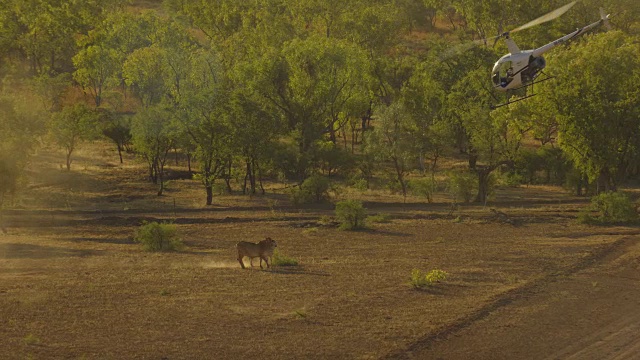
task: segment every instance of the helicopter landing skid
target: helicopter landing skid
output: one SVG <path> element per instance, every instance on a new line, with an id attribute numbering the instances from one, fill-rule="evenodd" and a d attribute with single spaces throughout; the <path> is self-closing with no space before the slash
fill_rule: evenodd
<path id="1" fill-rule="evenodd" d="M 533 85 L 549 80 L 554 78 L 554 76 L 548 76 L 544 74 L 546 77 L 542 79 L 536 80 L 529 84 L 527 84 L 511 90 L 509 91 L 515 91 L 524 88 L 532 87 L 531 88 L 532 93 L 518 98 L 514 100 L 510 100 L 510 93 L 511 92 L 507 91 L 507 101 L 504 103 L 496 105 L 490 105 L 490 109 L 492 110 L 518 102 L 535 96 L 538 94 L 533 93 Z"/>

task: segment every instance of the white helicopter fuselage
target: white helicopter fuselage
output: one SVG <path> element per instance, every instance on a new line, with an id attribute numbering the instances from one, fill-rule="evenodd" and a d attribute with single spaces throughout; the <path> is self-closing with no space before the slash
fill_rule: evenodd
<path id="1" fill-rule="evenodd" d="M 546 66 L 546 62 L 542 55 L 546 52 L 587 31 L 603 23 L 608 26 L 608 22 L 609 15 L 605 15 L 601 10 L 601 19 L 593 23 L 583 27 L 554 41 L 535 49 L 521 51 L 512 39 L 510 38 L 508 33 L 504 34 L 506 44 L 510 53 L 505 55 L 496 62 L 492 71 L 492 80 L 495 88 L 500 91 L 505 91 L 514 89 L 529 85 L 533 83 L 535 79 Z"/>

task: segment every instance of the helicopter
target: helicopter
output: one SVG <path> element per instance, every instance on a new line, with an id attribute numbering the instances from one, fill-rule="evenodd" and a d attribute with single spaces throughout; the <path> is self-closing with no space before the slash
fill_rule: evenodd
<path id="1" fill-rule="evenodd" d="M 533 85 L 553 78 L 543 73 L 546 63 L 543 54 L 550 50 L 599 25 L 604 24 L 606 28 L 610 28 L 608 21 L 610 15 L 606 14 L 604 10 L 600 8 L 600 19 L 560 38 L 538 48 L 530 50 L 520 50 L 509 34 L 552 20 L 560 16 L 570 9 L 577 1 L 573 1 L 524 25 L 495 37 L 497 42 L 500 38 L 504 38 L 509 52 L 498 60 L 493 67 L 491 77 L 493 87 L 500 92 L 506 92 L 507 102 L 497 105 L 491 105 L 492 110 L 536 95 L 532 93 L 510 101 L 511 91 L 530 87 L 533 91 Z M 543 78 L 538 76 L 544 74 Z"/>

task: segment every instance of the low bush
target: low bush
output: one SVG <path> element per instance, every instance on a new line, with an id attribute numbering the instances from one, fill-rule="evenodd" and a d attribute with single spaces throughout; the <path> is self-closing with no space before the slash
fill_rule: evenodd
<path id="1" fill-rule="evenodd" d="M 381 213 L 376 215 L 371 215 L 366 218 L 367 222 L 376 223 L 387 223 L 391 222 L 391 218 L 389 214 Z"/>
<path id="2" fill-rule="evenodd" d="M 288 257 L 280 252 L 277 248 L 273 254 L 271 262 L 271 265 L 276 266 L 296 266 L 299 264 L 297 260 L 293 258 Z"/>
<path id="3" fill-rule="evenodd" d="M 591 198 L 591 206 L 578 215 L 578 221 L 582 223 L 598 223 L 602 224 L 623 223 L 633 222 L 638 220 L 638 214 L 633 203 L 624 193 L 618 192 L 605 192 Z M 596 215 L 592 215 L 595 211 Z"/>
<path id="4" fill-rule="evenodd" d="M 413 195 L 426 198 L 428 203 L 431 203 L 433 200 L 433 194 L 436 192 L 438 184 L 436 180 L 432 178 L 419 178 L 417 179 L 413 179 L 409 181 L 408 186 L 410 190 Z"/>
<path id="5" fill-rule="evenodd" d="M 182 242 L 177 235 L 177 230 L 174 224 L 166 223 L 151 222 L 149 223 L 145 223 L 136 230 L 134 238 L 135 241 L 142 244 L 145 250 L 150 251 L 172 251 L 181 250 L 184 246 Z"/>
<path id="6" fill-rule="evenodd" d="M 449 176 L 449 182 L 448 186 L 449 192 L 453 198 L 455 202 L 460 202 L 461 199 L 464 203 L 469 203 L 477 191 L 478 184 L 478 180 L 476 175 L 467 171 L 462 172 L 452 172 Z"/>
<path id="7" fill-rule="evenodd" d="M 420 289 L 426 287 L 431 286 L 435 283 L 438 283 L 446 280 L 447 274 L 444 270 L 434 269 L 425 274 L 421 270 L 417 269 L 413 269 L 411 273 L 410 281 L 410 285 L 416 289 Z"/>
<path id="8" fill-rule="evenodd" d="M 339 229 L 344 230 L 356 230 L 365 228 L 366 210 L 363 206 L 362 202 L 357 200 L 345 200 L 337 203 L 335 211 L 337 219 L 340 223 Z"/>
<path id="9" fill-rule="evenodd" d="M 313 175 L 305 180 L 298 188 L 292 189 L 290 196 L 292 202 L 296 205 L 318 202 L 321 202 L 329 199 L 329 192 L 331 189 L 331 184 L 329 178 L 319 175 Z"/>

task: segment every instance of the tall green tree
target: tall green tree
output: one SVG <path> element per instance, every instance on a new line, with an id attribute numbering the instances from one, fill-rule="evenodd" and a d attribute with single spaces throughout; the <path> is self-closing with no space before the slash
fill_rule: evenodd
<path id="1" fill-rule="evenodd" d="M 407 193 L 407 182 L 406 177 L 411 169 L 415 166 L 418 156 L 415 139 L 411 136 L 413 124 L 409 111 L 399 101 L 387 107 L 383 107 L 377 111 L 377 124 L 375 128 L 366 135 L 365 148 L 365 152 L 379 161 L 390 163 L 393 171 L 392 177 L 401 190 L 402 194 L 406 197 Z"/>
<path id="2" fill-rule="evenodd" d="M 155 105 L 144 109 L 138 112 L 132 119 L 132 127 L 131 131 L 133 144 L 137 153 L 141 155 L 147 162 L 150 180 L 155 184 L 159 185 L 158 196 L 162 195 L 164 188 L 164 169 L 169 151 L 174 147 L 174 137 L 175 129 L 171 120 L 172 116 L 168 109 L 161 105 Z"/>
<path id="3" fill-rule="evenodd" d="M 96 107 L 100 107 L 102 102 L 102 94 L 108 80 L 112 78 L 121 67 L 118 63 L 118 58 L 115 50 L 106 48 L 98 45 L 92 45 L 80 50 L 73 58 L 73 63 L 77 70 L 73 74 L 74 80 L 80 84 L 84 90 L 89 92 L 93 99 Z"/>
<path id="4" fill-rule="evenodd" d="M 548 96 L 548 100 L 555 111 L 559 126 L 559 143 L 561 147 L 581 172 L 598 185 L 598 192 L 616 189 L 618 182 L 626 176 L 640 158 L 640 128 L 637 123 L 640 118 L 640 49 L 638 38 L 626 35 L 619 31 L 613 31 L 605 33 L 587 36 L 567 50 L 557 52 L 550 60 L 549 71 L 561 81 L 552 85 L 547 85 L 544 91 Z"/>
<path id="5" fill-rule="evenodd" d="M 229 108 L 229 93 L 225 74 L 216 53 L 211 51 L 199 50 L 192 55 L 189 72 L 181 88 L 181 92 L 174 117 L 182 129 L 188 136 L 196 149 L 195 154 L 200 166 L 198 176 L 205 188 L 206 194 L 206 204 L 211 205 L 213 201 L 213 187 L 217 179 L 221 178 L 228 166 L 232 155 L 232 131 L 229 126 L 229 117 L 232 112 Z"/>
<path id="6" fill-rule="evenodd" d="M 60 146 L 64 148 L 66 155 L 66 169 L 71 170 L 72 154 L 83 141 L 90 139 L 96 135 L 96 113 L 91 110 L 84 104 L 79 103 L 77 104 L 65 107 L 59 112 L 53 114 L 50 125 L 50 131 L 55 142 Z"/>
<path id="7" fill-rule="evenodd" d="M 357 49 L 345 41 L 322 37 L 314 36 L 303 40 L 296 39 L 285 45 L 281 52 L 274 49 L 252 64 L 248 64 L 247 76 L 252 90 L 264 99 L 267 104 L 277 110 L 286 121 L 289 129 L 298 146 L 300 156 L 296 171 L 299 181 L 303 181 L 308 174 L 313 159 L 314 145 L 326 133 L 332 133 L 338 114 L 346 105 L 364 76 L 359 70 L 362 64 Z"/>
<path id="8" fill-rule="evenodd" d="M 33 105 L 13 96 L 2 93 L 0 97 L 0 210 L 0 226 L 2 226 L 1 212 L 7 200 L 17 193 L 25 177 L 25 168 L 33 151 L 39 143 L 39 139 L 45 130 L 42 113 L 33 110 Z"/>

